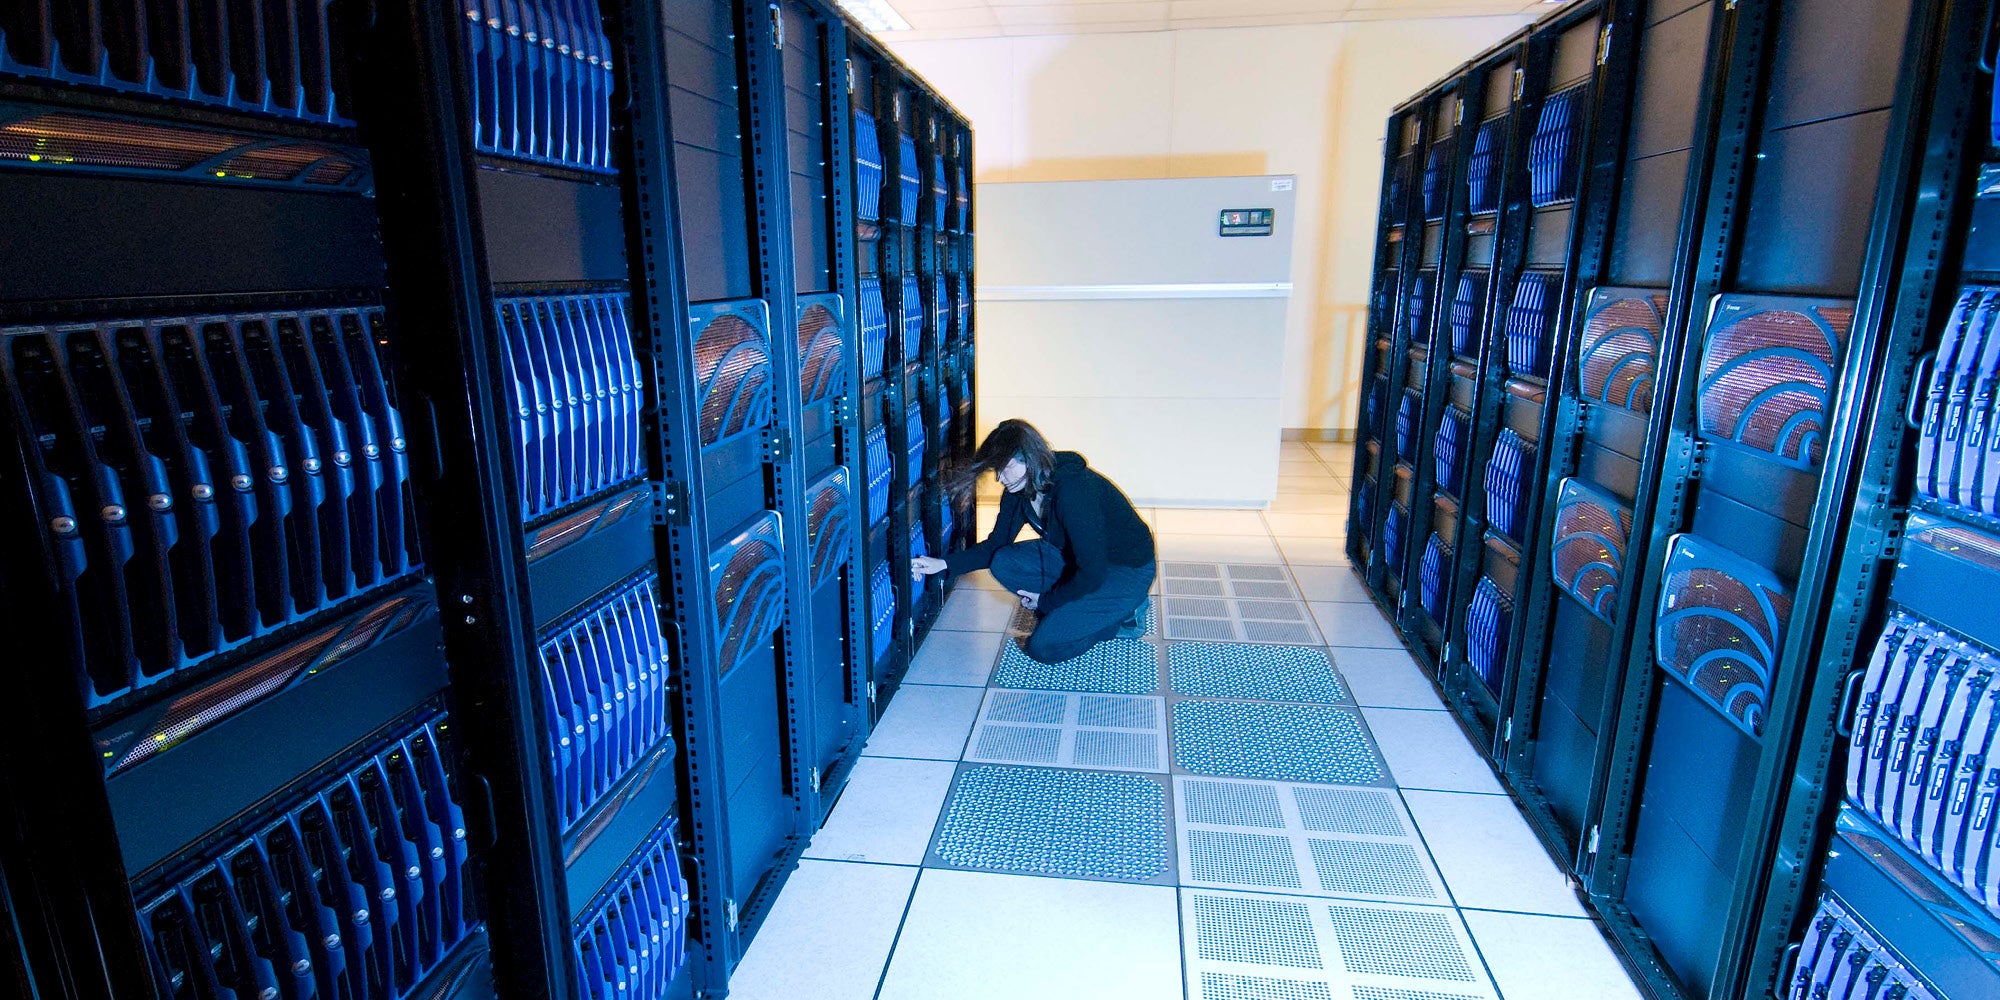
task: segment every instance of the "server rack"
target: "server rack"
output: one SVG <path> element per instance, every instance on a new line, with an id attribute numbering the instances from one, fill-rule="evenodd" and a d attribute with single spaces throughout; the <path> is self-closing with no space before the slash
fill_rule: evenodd
<path id="1" fill-rule="evenodd" d="M 0 323 L 8 332 L 0 423 L 22 460 L 0 483 L 8 622 L 39 658 L 76 667 L 7 681 L 27 720 L 0 740 L 11 809 L 5 901 L 22 912 L 0 950 L 63 995 L 334 995 L 670 996 L 719 989 L 859 747 L 866 726 L 857 549 L 863 438 L 846 387 L 861 383 L 850 215 L 855 194 L 844 98 L 848 25 L 823 4 L 690 3 L 476 3 L 464 16 L 429 4 L 382 4 L 363 20 L 321 3 L 234 11 L 230 22 L 179 5 L 0 25 L 0 182 L 28 240 L 9 247 Z M 960 194 L 971 135 L 955 115 Z M 954 270 L 969 312 L 969 249 Z M 750 698 L 725 682 L 766 673 Z M 927 90 L 884 55 L 911 95 Z M 796 350 L 773 347 L 791 322 Z"/>

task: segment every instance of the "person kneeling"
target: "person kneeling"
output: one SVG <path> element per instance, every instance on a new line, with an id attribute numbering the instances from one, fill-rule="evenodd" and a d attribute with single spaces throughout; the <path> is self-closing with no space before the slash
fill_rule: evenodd
<path id="1" fill-rule="evenodd" d="M 917 557 L 911 563 L 917 578 L 945 571 L 955 576 L 985 568 L 1039 617 L 1036 628 L 1022 646 L 1031 658 L 1046 663 L 1075 658 L 1106 638 L 1143 635 L 1142 617 L 1156 573 L 1153 535 L 1123 492 L 1075 452 L 1053 452 L 1044 437 L 1026 421 L 1012 419 L 1001 422 L 983 441 L 960 488 L 968 491 L 981 473 L 993 472 L 1004 490 L 992 532 L 984 540 L 943 558 Z M 1024 523 L 1037 531 L 1039 539 L 1015 542 Z"/>

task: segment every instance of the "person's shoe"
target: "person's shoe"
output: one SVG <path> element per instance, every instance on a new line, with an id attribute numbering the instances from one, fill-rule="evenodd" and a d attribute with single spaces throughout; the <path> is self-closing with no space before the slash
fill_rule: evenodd
<path id="1" fill-rule="evenodd" d="M 1115 637 L 1125 639 L 1142 637 L 1145 633 L 1145 626 L 1139 615 L 1136 611 L 1122 623 L 1121 623 L 1115 633 Z"/>

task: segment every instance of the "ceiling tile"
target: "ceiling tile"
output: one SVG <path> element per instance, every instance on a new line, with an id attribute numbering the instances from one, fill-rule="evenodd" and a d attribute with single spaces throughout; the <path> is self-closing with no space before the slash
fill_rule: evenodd
<path id="1" fill-rule="evenodd" d="M 998 23 L 991 8 L 983 6 L 951 9 L 909 10 L 902 12 L 913 28 L 919 31 L 965 29 L 997 29 Z"/>
<path id="2" fill-rule="evenodd" d="M 1175 20 L 1200 18 L 1207 19 L 1225 19 L 1241 17 L 1259 17 L 1302 14 L 1322 15 L 1343 13 L 1351 7 L 1353 0 L 1172 0 L 1169 16 Z"/>
<path id="3" fill-rule="evenodd" d="M 1156 2 L 1113 3 L 1041 4 L 1032 6 L 994 7 L 994 13 L 1002 26 L 1012 28 L 1032 25 L 1053 26 L 1150 23 L 1163 26 L 1167 16 L 1167 3 Z"/>

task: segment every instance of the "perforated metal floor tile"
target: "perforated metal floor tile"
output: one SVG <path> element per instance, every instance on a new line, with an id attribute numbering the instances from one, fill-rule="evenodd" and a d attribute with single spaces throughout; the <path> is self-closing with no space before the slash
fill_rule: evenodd
<path id="1" fill-rule="evenodd" d="M 1257 644 L 1206 642 L 1170 642 L 1166 647 L 1172 690 L 1179 696 L 1244 700 L 1305 702 L 1319 704 L 1350 703 L 1354 702 L 1327 652 L 1322 648 Z"/>
<path id="2" fill-rule="evenodd" d="M 1169 562 L 1163 565 L 1160 584 L 1166 620 L 1164 634 L 1169 639 L 1216 642 L 1318 645 L 1321 637 L 1285 568 L 1278 566 Z"/>
<path id="3" fill-rule="evenodd" d="M 1394 790 L 1217 779 L 1179 775 L 1174 778 L 1181 881 L 1182 885 L 1408 903 L 1451 905 L 1446 886 Z"/>
<path id="4" fill-rule="evenodd" d="M 1168 764 L 1165 701 L 1162 697 L 990 690 L 978 716 L 964 760 L 988 763 L 1049 765 L 1105 770 L 1166 772 Z"/>
<path id="5" fill-rule="evenodd" d="M 1184 958 L 1191 1000 L 1497 1000 L 1498 995 L 1479 960 L 1459 914 L 1450 908 L 1405 906 L 1193 889 L 1181 893 Z"/>
<path id="6" fill-rule="evenodd" d="M 1050 691 L 1139 695 L 1159 693 L 1160 673 L 1158 647 L 1146 639 L 1111 639 L 1098 644 L 1079 657 L 1050 664 L 1039 663 L 1031 658 L 1012 640 L 1004 641 L 1001 657 L 991 685 L 998 688 Z"/>
<path id="7" fill-rule="evenodd" d="M 1295 782 L 1365 785 L 1391 782 L 1389 771 L 1357 710 L 1339 707 L 1182 699 L 1171 706 L 1174 769 L 1199 775 Z"/>
<path id="8" fill-rule="evenodd" d="M 961 765 L 932 842 L 926 866 L 1137 883 L 1172 884 L 1174 869 L 1168 800 L 1163 778 L 1141 775 L 982 764 Z"/>

